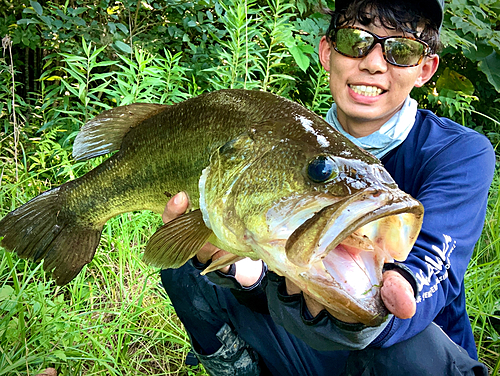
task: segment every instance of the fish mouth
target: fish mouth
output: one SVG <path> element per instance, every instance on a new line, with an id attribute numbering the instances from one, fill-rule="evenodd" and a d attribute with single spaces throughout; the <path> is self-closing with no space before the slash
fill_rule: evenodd
<path id="1" fill-rule="evenodd" d="M 287 241 L 285 248 L 288 260 L 300 268 L 309 268 L 309 272 L 301 273 L 302 278 L 308 281 L 308 292 L 316 298 L 319 302 L 335 311 L 339 306 L 339 294 L 349 301 L 349 305 L 362 316 L 371 317 L 363 320 L 372 325 L 377 324 L 386 311 L 380 298 L 383 264 L 395 260 L 403 261 L 410 251 L 420 231 L 423 215 L 423 205 L 401 190 L 382 190 L 370 188 L 323 208 L 294 231 Z M 338 290 L 332 295 L 332 289 Z"/>

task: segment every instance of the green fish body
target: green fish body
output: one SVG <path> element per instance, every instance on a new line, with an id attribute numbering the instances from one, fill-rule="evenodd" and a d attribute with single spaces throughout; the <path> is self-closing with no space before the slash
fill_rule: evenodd
<path id="1" fill-rule="evenodd" d="M 22 257 L 44 262 L 44 269 L 52 274 L 58 284 L 63 285 L 72 280 L 93 257 L 105 222 L 120 213 L 143 210 L 162 213 L 169 198 L 181 190 L 189 195 L 192 210 L 160 228 L 150 240 L 145 251 L 145 261 L 162 268 L 179 267 L 193 257 L 208 240 L 232 254 L 212 264 L 210 271 L 245 257 L 264 260 L 270 269 L 289 278 L 338 317 L 376 326 L 383 321 L 387 312 L 381 301 L 379 290 L 384 262 L 405 259 L 420 230 L 423 214 L 422 205 L 399 189 L 377 159 L 351 142 L 333 129 L 321 118 L 298 104 L 267 92 L 238 90 L 223 90 L 199 96 L 171 106 L 141 103 L 105 111 L 87 123 L 75 139 L 74 158 L 81 160 L 119 151 L 86 175 L 43 193 L 0 220 L 0 245 Z"/>

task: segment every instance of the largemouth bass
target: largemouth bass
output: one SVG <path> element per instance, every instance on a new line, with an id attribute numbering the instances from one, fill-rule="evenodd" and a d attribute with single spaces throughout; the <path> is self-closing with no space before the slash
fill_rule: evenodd
<path id="1" fill-rule="evenodd" d="M 387 313 L 380 297 L 383 263 L 406 258 L 420 230 L 423 214 L 423 205 L 401 190 L 376 158 L 356 146 L 317 115 L 297 104 L 270 93 L 240 90 L 224 90 L 202 95 L 174 105 L 137 104 L 115 108 L 104 112 L 87 123 L 76 136 L 73 153 L 77 161 L 119 151 L 84 176 L 43 193 L 0 220 L 0 245 L 22 257 L 44 262 L 44 267 L 61 286 L 71 281 L 94 256 L 104 224 L 111 218 L 121 213 L 147 209 L 161 214 L 170 196 L 184 190 L 190 198 L 192 210 L 159 229 L 149 241 L 144 254 L 145 261 L 162 268 L 179 267 L 195 255 L 208 240 L 231 254 L 213 263 L 210 270 L 216 269 L 242 258 L 262 259 L 272 271 L 288 278 L 339 317 L 346 317 L 371 326 L 381 324 Z"/>

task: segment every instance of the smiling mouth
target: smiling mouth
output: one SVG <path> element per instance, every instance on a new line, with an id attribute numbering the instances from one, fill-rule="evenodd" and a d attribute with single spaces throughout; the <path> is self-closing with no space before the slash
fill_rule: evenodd
<path id="1" fill-rule="evenodd" d="M 365 96 L 374 97 L 380 95 L 385 92 L 384 90 L 375 86 L 359 85 L 349 85 L 350 88 L 357 94 Z"/>

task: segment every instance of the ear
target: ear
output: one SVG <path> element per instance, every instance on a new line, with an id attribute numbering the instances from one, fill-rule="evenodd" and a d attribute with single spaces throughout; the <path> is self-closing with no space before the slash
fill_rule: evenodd
<path id="1" fill-rule="evenodd" d="M 420 67 L 421 71 L 415 82 L 415 87 L 419 87 L 423 86 L 426 82 L 430 80 L 437 70 L 439 63 L 439 56 L 436 54 L 425 57 L 423 62 Z"/>
<path id="2" fill-rule="evenodd" d="M 326 71 L 330 71 L 330 62 L 331 48 L 332 48 L 329 42 L 327 41 L 325 36 L 323 36 L 320 41 L 319 46 L 319 58 L 322 65 Z"/>

